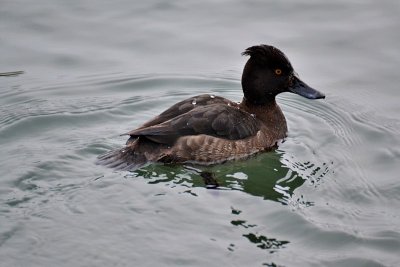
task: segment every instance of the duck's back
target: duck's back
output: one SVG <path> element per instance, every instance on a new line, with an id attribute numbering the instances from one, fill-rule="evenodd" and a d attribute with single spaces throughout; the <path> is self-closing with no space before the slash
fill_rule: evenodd
<path id="1" fill-rule="evenodd" d="M 181 101 L 175 104 L 157 116 L 153 119 L 145 123 L 139 128 L 151 126 L 162 123 L 166 121 L 188 112 L 198 107 L 205 106 L 213 105 L 213 104 L 234 106 L 238 106 L 238 104 L 227 99 L 222 97 L 209 94 L 205 94 L 201 95 L 195 96 Z"/>

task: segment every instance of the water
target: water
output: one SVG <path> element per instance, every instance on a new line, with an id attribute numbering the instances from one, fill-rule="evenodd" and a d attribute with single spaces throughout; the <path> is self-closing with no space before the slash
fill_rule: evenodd
<path id="1" fill-rule="evenodd" d="M 329 2 L 317 1 L 282 1 L 278 3 L 261 1 L 184 1 L 115 1 L 111 2 L 41 1 L 29 6 L 24 1 L 2 1 L 0 8 L 0 121 L 0 266 L 336 266 L 397 266 L 400 261 L 400 187 L 398 181 L 400 150 L 400 112 L 398 86 L 400 6 L 399 1 L 354 1 Z M 182 166 L 151 165 L 135 172 L 118 172 L 94 164 L 97 155 L 123 145 L 127 139 L 118 135 L 136 127 L 179 100 L 201 93 L 221 95 L 236 101 L 241 99 L 240 75 L 246 59 L 239 54 L 247 47 L 258 43 L 269 43 L 281 48 L 288 56 L 302 79 L 328 96 L 325 100 L 311 101 L 289 94 L 282 94 L 278 100 L 288 121 L 289 136 L 279 149 L 247 160 L 210 167 L 220 185 L 218 190 L 206 188 L 196 170 Z"/>

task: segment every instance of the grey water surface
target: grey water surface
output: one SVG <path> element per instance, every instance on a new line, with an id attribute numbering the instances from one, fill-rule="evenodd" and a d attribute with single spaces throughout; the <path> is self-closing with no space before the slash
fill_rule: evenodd
<path id="1" fill-rule="evenodd" d="M 155 1 L 20 1 L 2 0 L 0 7 L 0 266 L 370 266 L 400 266 L 400 107 L 399 103 L 400 65 L 400 2 L 395 0 L 369 1 L 354 0 L 324 1 L 287 0 L 281 1 Z M 277 150 L 244 160 L 213 166 L 205 169 L 214 173 L 220 185 L 219 189 L 207 189 L 197 171 L 186 166 L 150 165 L 134 172 L 116 171 L 94 164 L 98 155 L 123 146 L 127 138 L 120 134 L 138 126 L 178 101 L 197 94 L 209 93 L 240 101 L 242 96 L 240 78 L 246 58 L 239 55 L 246 47 L 261 43 L 273 44 L 284 51 L 303 80 L 327 95 L 326 99 L 313 101 L 288 93 L 279 96 L 278 101 L 287 119 L 290 134 Z"/>

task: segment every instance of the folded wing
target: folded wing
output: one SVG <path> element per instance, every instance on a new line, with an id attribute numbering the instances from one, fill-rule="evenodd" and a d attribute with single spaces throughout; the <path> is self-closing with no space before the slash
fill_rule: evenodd
<path id="1" fill-rule="evenodd" d="M 198 106 L 183 114 L 160 123 L 146 127 L 145 125 L 139 128 L 126 133 L 132 137 L 143 136 L 157 143 L 171 145 L 173 145 L 179 137 L 187 135 L 198 135 L 202 134 L 234 140 L 243 139 L 255 135 L 260 128 L 258 121 L 250 114 L 235 107 L 227 105 L 211 104 L 212 105 Z"/>
<path id="2" fill-rule="evenodd" d="M 206 106 L 216 104 L 229 105 L 233 106 L 237 106 L 237 104 L 225 98 L 208 94 L 204 94 L 202 95 L 198 95 L 181 101 L 175 104 L 157 116 L 153 119 L 147 122 L 140 127 L 141 128 L 147 127 L 159 124 L 166 121 L 188 112 L 200 106 Z"/>

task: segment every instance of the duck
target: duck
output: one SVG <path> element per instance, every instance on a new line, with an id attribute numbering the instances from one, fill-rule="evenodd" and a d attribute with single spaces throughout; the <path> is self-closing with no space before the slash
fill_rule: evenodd
<path id="1" fill-rule="evenodd" d="M 321 99 L 326 98 L 324 94 L 311 87 L 301 80 L 287 57 L 282 51 L 271 45 L 261 44 L 247 48 L 241 55 L 249 57 L 244 67 L 241 79 L 243 98 L 241 102 L 234 102 L 223 97 L 210 94 L 197 95 L 181 101 L 177 103 L 139 127 L 124 134 L 130 136 L 124 147 L 106 153 L 98 157 L 98 163 L 115 169 L 134 170 L 148 163 L 214 165 L 233 160 L 244 159 L 256 154 L 276 149 L 278 145 L 287 135 L 288 130 L 285 116 L 276 101 L 276 96 L 281 93 L 290 92 L 309 99 Z"/>

